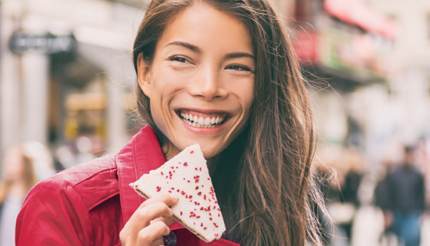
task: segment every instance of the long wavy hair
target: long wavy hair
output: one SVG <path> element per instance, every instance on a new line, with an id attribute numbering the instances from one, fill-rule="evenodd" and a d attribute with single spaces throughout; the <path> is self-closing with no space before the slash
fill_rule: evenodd
<path id="1" fill-rule="evenodd" d="M 219 156 L 224 161 L 218 161 L 211 173 L 227 226 L 228 231 L 225 236 L 244 245 L 305 245 L 306 241 L 316 245 L 320 244 L 318 229 L 310 204 L 318 204 L 322 206 L 315 188 L 310 170 L 314 152 L 314 133 L 311 112 L 304 80 L 297 61 L 292 51 L 292 46 L 274 11 L 267 0 L 151 0 L 134 42 L 133 59 L 136 72 L 140 54 L 148 65 L 152 63 L 157 42 L 171 19 L 181 11 L 190 6 L 196 1 L 203 1 L 219 10 L 230 14 L 242 22 L 250 33 L 256 62 L 255 75 L 255 94 L 248 121 L 243 130 Z M 151 116 L 149 99 L 137 88 L 137 108 L 144 120 L 156 128 Z"/>

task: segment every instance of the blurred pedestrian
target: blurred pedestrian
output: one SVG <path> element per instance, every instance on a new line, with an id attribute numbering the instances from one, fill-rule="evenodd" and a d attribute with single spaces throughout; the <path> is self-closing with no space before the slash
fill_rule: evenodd
<path id="1" fill-rule="evenodd" d="M 344 231 L 347 237 L 348 242 L 351 242 L 352 234 L 352 228 L 354 221 L 355 216 L 360 204 L 358 193 L 361 182 L 363 178 L 363 159 L 357 151 L 351 150 L 347 150 L 345 153 L 345 164 L 347 167 L 347 169 L 341 189 L 341 202 L 348 205 L 353 208 L 353 214 L 351 215 L 351 219 L 339 225 Z"/>
<path id="2" fill-rule="evenodd" d="M 394 169 L 392 173 L 388 174 L 387 186 L 388 194 L 387 210 L 393 215 L 393 223 L 392 227 L 393 231 L 401 242 L 403 242 L 405 246 L 416 246 L 420 245 L 421 218 L 425 207 L 425 188 L 424 175 L 415 167 L 414 150 L 414 146 L 404 146 L 404 158 L 400 166 Z"/>
<path id="3" fill-rule="evenodd" d="M 15 245 L 15 224 L 16 218 L 25 197 L 30 188 L 35 184 L 37 179 L 35 173 L 33 160 L 29 155 L 25 153 L 23 147 L 19 146 L 20 147 L 13 147 L 7 151 L 3 162 L 4 174 L 3 178 L 0 182 L 0 245 L 9 246 Z"/>
<path id="4" fill-rule="evenodd" d="M 375 206 L 381 210 L 383 215 L 383 230 L 379 240 L 381 241 L 385 239 L 389 240 L 393 232 L 393 216 L 390 210 L 390 206 L 389 183 L 389 179 L 390 175 L 393 170 L 393 162 L 387 159 L 382 161 L 382 171 L 380 175 L 379 180 L 376 185 L 374 192 L 374 199 L 373 201 Z"/>

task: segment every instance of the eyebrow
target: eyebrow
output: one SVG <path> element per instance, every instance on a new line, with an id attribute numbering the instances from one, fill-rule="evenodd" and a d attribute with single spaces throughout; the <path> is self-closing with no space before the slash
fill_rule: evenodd
<path id="1" fill-rule="evenodd" d="M 186 42 L 178 41 L 174 41 L 169 43 L 165 46 L 167 47 L 168 46 L 174 45 L 175 46 L 180 46 L 190 50 L 196 53 L 200 53 L 202 52 L 200 48 L 192 44 Z"/>
<path id="2" fill-rule="evenodd" d="M 198 53 L 202 53 L 202 50 L 198 47 L 192 44 L 186 42 L 180 41 L 174 41 L 167 44 L 166 47 L 171 45 L 178 46 L 191 50 L 193 52 Z M 247 57 L 253 59 L 255 59 L 255 56 L 253 54 L 246 52 L 231 52 L 233 53 L 228 53 L 225 57 L 225 59 L 230 59 Z"/>
<path id="3" fill-rule="evenodd" d="M 230 53 L 225 56 L 225 59 L 229 59 L 240 58 L 247 57 L 253 59 L 255 59 L 254 55 L 250 53 L 246 52 L 232 52 L 234 53 Z"/>

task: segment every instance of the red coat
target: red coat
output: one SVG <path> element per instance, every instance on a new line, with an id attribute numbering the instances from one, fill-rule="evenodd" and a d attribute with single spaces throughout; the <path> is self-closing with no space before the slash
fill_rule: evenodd
<path id="1" fill-rule="evenodd" d="M 158 167 L 166 161 L 153 130 L 149 127 L 144 127 L 118 154 L 108 157 L 103 157 L 82 165 L 65 170 L 57 175 L 38 184 L 29 194 L 17 219 L 16 240 L 18 246 L 74 245 L 95 245 L 99 246 L 110 245 L 120 245 L 119 238 L 119 232 L 132 214 L 143 200 L 138 194 L 129 187 L 129 183 L 135 181 L 143 174 Z M 177 236 L 177 245 L 192 245 L 233 246 L 239 244 L 223 239 L 207 244 L 200 240 L 181 225 L 177 223 L 170 226 Z"/>

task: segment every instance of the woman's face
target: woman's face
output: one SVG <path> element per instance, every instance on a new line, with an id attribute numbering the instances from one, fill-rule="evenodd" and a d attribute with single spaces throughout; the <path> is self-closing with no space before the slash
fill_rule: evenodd
<path id="1" fill-rule="evenodd" d="M 138 67 L 140 87 L 149 98 L 152 117 L 157 126 L 170 142 L 168 148 L 167 158 L 172 157 L 180 150 L 194 143 L 200 144 L 206 158 L 213 157 L 222 151 L 232 140 L 236 136 L 247 120 L 254 93 L 254 74 L 255 64 L 250 35 L 244 25 L 235 17 L 220 11 L 205 3 L 199 2 L 181 12 L 171 20 L 158 41 L 152 63 L 147 66 L 140 57 Z"/>

